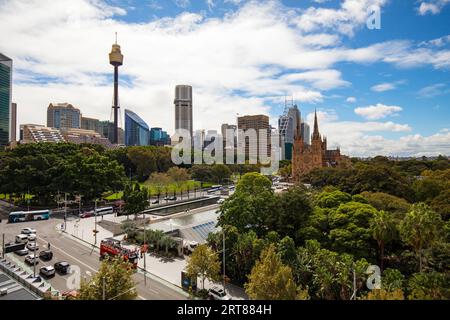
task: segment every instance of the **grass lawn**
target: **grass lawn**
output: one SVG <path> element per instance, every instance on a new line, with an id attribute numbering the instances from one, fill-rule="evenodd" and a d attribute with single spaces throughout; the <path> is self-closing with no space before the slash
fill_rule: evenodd
<path id="1" fill-rule="evenodd" d="M 181 182 L 180 184 L 172 183 L 168 184 L 160 189 L 160 194 L 163 195 L 167 192 L 169 195 L 175 193 L 173 192 L 180 193 L 182 189 L 184 193 L 188 191 L 188 187 L 191 192 L 195 188 L 200 189 L 200 182 L 196 181 L 190 180 L 189 181 Z M 140 185 L 148 188 L 151 196 L 158 196 L 158 188 L 156 185 L 149 182 L 140 183 Z M 111 195 L 105 198 L 105 199 L 110 201 L 115 200 L 121 199 L 123 195 L 123 192 L 119 192 Z M 205 189 L 213 185 L 212 183 L 205 183 L 204 181 L 203 186 Z"/>

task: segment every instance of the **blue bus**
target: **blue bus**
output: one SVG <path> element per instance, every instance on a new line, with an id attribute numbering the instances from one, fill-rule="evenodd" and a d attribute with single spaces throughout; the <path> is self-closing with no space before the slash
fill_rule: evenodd
<path id="1" fill-rule="evenodd" d="M 9 215 L 8 219 L 9 223 L 12 223 L 30 221 L 47 220 L 50 218 L 51 210 L 40 210 L 38 211 L 23 211 L 11 212 Z"/>

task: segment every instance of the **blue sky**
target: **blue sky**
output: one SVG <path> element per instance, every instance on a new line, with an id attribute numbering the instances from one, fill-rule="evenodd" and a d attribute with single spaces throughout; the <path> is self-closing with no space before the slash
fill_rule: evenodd
<path id="1" fill-rule="evenodd" d="M 13 95 L 23 112 L 18 122 L 45 123 L 45 108 L 51 102 L 70 102 L 80 107 L 84 115 L 107 119 L 112 96 L 111 70 L 105 59 L 117 30 L 126 62 L 121 69 L 121 105 L 139 114 L 152 127 L 163 127 L 173 133 L 173 89 L 176 84 L 192 84 L 194 88 L 194 125 L 196 129 L 218 129 L 221 123 L 235 121 L 236 114 L 269 113 L 273 125 L 283 110 L 284 95 L 293 96 L 306 120 L 311 122 L 313 110 L 318 109 L 321 131 L 327 136 L 332 146 L 340 146 L 344 153 L 357 156 L 390 155 L 425 155 L 450 154 L 450 0 L 423 0 L 405 1 L 383 0 L 285 0 L 281 1 L 209 0 L 62 0 L 56 5 L 50 0 L 24 2 L 0 0 L 0 27 L 5 30 L 0 37 L 0 52 L 12 57 L 15 63 L 15 89 Z M 381 30 L 370 30 L 365 26 L 371 4 L 381 9 Z"/>

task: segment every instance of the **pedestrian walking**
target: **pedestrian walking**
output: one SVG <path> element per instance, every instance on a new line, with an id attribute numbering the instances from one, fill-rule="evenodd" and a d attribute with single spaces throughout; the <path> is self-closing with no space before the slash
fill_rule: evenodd
<path id="1" fill-rule="evenodd" d="M 49 251 L 51 246 L 50 242 L 48 242 L 48 243 L 48 247 L 47 245 L 48 249 Z"/>

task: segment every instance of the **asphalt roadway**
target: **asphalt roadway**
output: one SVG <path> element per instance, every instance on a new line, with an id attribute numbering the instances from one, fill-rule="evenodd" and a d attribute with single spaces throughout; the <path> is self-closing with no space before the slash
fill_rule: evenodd
<path id="1" fill-rule="evenodd" d="M 39 246 L 39 251 L 46 250 L 49 242 L 50 248 L 53 253 L 53 258 L 49 261 L 44 261 L 40 259 L 36 267 L 36 273 L 39 273 L 39 269 L 44 266 L 53 264 L 60 261 L 66 261 L 72 266 L 78 266 L 80 271 L 80 277 L 73 276 L 75 274 L 62 275 L 56 274 L 53 278 L 45 279 L 52 287 L 61 292 L 68 291 L 82 279 L 89 280 L 92 275 L 96 273 L 100 265 L 99 255 L 98 250 L 89 247 L 68 235 L 61 233 L 57 228 L 63 221 L 62 217 L 54 217 L 46 221 L 38 221 L 10 224 L 3 220 L 0 224 L 0 242 L 1 240 L 1 235 L 5 233 L 5 243 L 15 241 L 15 236 L 21 233 L 22 228 L 30 227 L 37 230 L 37 242 Z M 155 280 L 147 276 L 145 286 L 144 277 L 141 272 L 136 272 L 134 278 L 138 295 L 138 299 L 147 300 L 186 300 L 188 295 L 181 293 L 181 289 L 176 288 L 172 285 L 163 283 L 164 281 Z M 24 263 L 26 256 L 19 256 L 13 252 L 6 255 L 10 260 L 20 261 Z M 28 270 L 33 272 L 33 265 L 30 265 Z M 28 254 L 32 254 L 31 250 Z"/>

